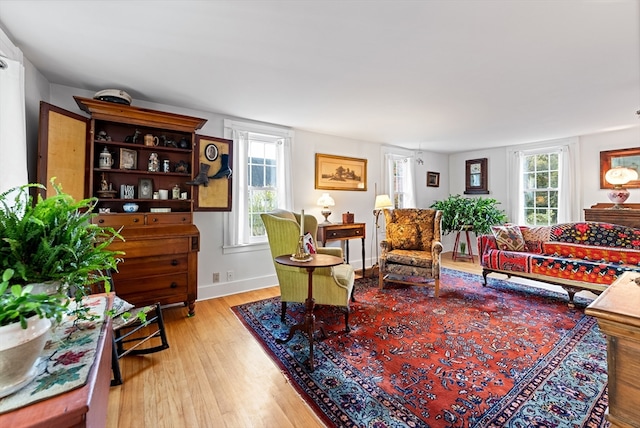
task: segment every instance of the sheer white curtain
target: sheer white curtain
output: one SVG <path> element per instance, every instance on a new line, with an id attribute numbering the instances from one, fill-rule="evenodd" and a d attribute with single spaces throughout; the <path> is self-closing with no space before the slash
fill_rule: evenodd
<path id="1" fill-rule="evenodd" d="M 24 79 L 24 68 L 20 62 L 0 56 L 0 60 L 4 66 L 0 71 L 0 193 L 8 189 L 28 182 L 26 139 L 25 116 Z"/>
<path id="2" fill-rule="evenodd" d="M 507 210 L 509 221 L 518 224 L 525 224 L 524 212 L 523 177 L 522 165 L 524 156 L 539 153 L 546 153 L 557 152 L 559 156 L 559 163 L 560 169 L 559 176 L 558 211 L 558 223 L 580 221 L 582 207 L 580 187 L 580 177 L 578 165 L 579 159 L 579 146 L 577 137 L 570 139 L 556 140 L 543 143 L 514 147 L 508 150 L 508 177 L 516 177 L 508 183 L 509 204 Z"/>

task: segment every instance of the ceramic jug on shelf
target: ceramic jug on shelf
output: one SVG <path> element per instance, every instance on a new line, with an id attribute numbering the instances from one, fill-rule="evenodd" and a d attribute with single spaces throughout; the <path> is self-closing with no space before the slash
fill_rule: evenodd
<path id="1" fill-rule="evenodd" d="M 99 154 L 99 160 L 98 165 L 100 169 L 111 169 L 113 164 L 113 159 L 112 154 L 108 151 L 107 147 L 104 147 L 103 151 Z"/>

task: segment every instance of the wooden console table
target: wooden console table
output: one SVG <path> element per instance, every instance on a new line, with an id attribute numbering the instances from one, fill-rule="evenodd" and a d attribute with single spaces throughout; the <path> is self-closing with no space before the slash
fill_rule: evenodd
<path id="1" fill-rule="evenodd" d="M 622 204 L 626 209 L 610 209 L 614 205 L 611 203 L 599 203 L 589 208 L 584 209 L 585 221 L 593 221 L 611 223 L 636 228 L 640 228 L 640 204 Z"/>
<path id="2" fill-rule="evenodd" d="M 318 227 L 316 240 L 322 243 L 322 246 L 326 246 L 326 242 L 337 240 L 346 240 L 346 262 L 349 263 L 349 245 L 348 240 L 360 238 L 362 241 L 362 261 L 363 267 L 362 274 L 365 275 L 365 247 L 366 223 L 320 223 Z"/>
<path id="3" fill-rule="evenodd" d="M 35 403 L 0 415 L 0 427 L 7 427 L 58 428 L 77 427 L 85 427 L 98 428 L 106 426 L 108 405 L 108 400 L 111 378 L 111 363 L 112 329 L 111 318 L 107 317 L 103 323 L 97 345 L 94 364 L 89 373 L 86 385 Z M 111 292 L 108 303 L 108 308 L 112 307 L 113 297 Z"/>
<path id="4" fill-rule="evenodd" d="M 640 366 L 638 362 L 640 358 L 640 286 L 634 281 L 640 274 L 633 272 L 626 272 L 585 309 L 585 313 L 597 318 L 601 331 L 607 336 L 608 381 L 609 405 L 606 416 L 612 427 L 630 428 L 640 426 L 640 385 L 638 381 L 640 377 Z"/>

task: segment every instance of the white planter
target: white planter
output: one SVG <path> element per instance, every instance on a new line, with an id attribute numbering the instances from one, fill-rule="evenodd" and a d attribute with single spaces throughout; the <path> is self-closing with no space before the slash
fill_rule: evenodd
<path id="1" fill-rule="evenodd" d="M 28 319 L 27 329 L 22 329 L 19 322 L 0 327 L 0 398 L 10 394 L 25 386 L 35 377 L 37 360 L 45 345 L 52 325 L 50 319 L 41 319 L 36 315 Z"/>

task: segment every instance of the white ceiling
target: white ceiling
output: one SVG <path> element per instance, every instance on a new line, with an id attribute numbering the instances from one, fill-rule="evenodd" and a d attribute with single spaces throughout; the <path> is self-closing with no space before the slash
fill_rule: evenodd
<path id="1" fill-rule="evenodd" d="M 636 112 L 640 107 L 640 8 L 638 0 L 545 0 L 317 1 L 50 1 L 0 0 L 0 26 L 50 82 L 95 91 L 108 88 L 123 89 L 137 99 L 213 112 L 328 134 L 446 153 L 575 136 L 640 125 Z"/>

